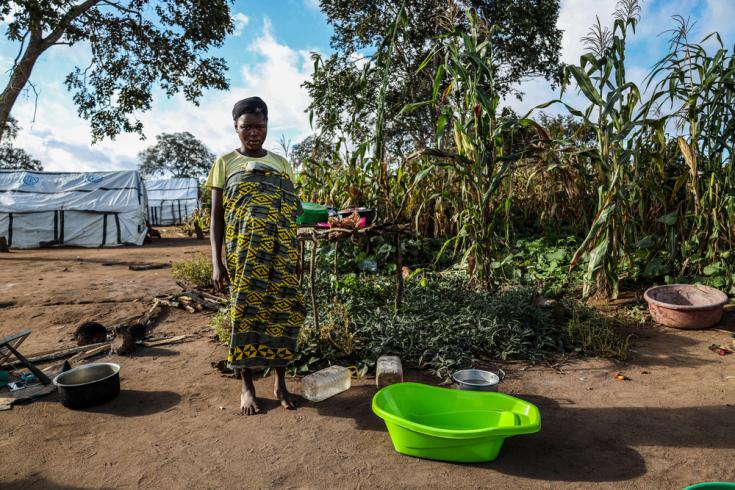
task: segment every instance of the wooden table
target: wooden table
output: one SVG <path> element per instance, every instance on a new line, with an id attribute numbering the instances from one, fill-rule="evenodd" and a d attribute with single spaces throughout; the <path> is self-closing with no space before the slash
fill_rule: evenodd
<path id="1" fill-rule="evenodd" d="M 298 274 L 303 285 L 305 245 L 310 242 L 310 263 L 309 267 L 310 287 L 310 297 L 315 327 L 319 329 L 319 320 L 314 287 L 316 271 L 316 253 L 320 244 L 327 242 L 335 242 L 334 272 L 336 273 L 338 254 L 338 245 L 340 241 L 351 239 L 361 239 L 376 236 L 393 235 L 396 251 L 394 257 L 396 268 L 396 284 L 394 304 L 396 312 L 400 311 L 402 298 L 403 286 L 401 240 L 402 235 L 412 235 L 410 224 L 384 223 L 357 229 L 335 228 L 326 229 L 310 227 L 302 227 L 298 228 L 299 251 Z"/>

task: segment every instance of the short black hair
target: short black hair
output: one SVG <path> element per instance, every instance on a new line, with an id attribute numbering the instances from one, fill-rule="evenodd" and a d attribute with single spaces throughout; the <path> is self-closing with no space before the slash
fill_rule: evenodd
<path id="1" fill-rule="evenodd" d="M 268 108 L 264 101 L 256 96 L 240 100 L 234 106 L 232 110 L 232 116 L 234 121 L 237 121 L 240 116 L 244 114 L 262 114 L 267 121 L 268 117 Z"/>

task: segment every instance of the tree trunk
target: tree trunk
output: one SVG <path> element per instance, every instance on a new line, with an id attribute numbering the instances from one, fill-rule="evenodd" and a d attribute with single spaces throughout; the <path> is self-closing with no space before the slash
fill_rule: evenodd
<path id="1" fill-rule="evenodd" d="M 102 0 L 87 0 L 82 3 L 71 8 L 63 15 L 50 34 L 44 38 L 40 18 L 34 12 L 30 12 L 31 18 L 30 38 L 29 43 L 19 63 L 13 67 L 9 82 L 0 96 L 0 140 L 1 142 L 12 109 L 20 93 L 26 85 L 37 60 L 41 54 L 60 40 L 72 22 L 97 4 Z"/>
<path id="2" fill-rule="evenodd" d="M 1 142 L 12 109 L 20 93 L 26 85 L 29 79 L 34 66 L 39 56 L 43 53 L 44 49 L 39 39 L 37 40 L 32 39 L 29 44 L 20 61 L 13 69 L 7 85 L 0 96 L 0 140 Z"/>

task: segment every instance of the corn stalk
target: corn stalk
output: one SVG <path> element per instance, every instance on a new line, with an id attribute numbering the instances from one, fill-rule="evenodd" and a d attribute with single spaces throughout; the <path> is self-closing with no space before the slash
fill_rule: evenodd
<path id="1" fill-rule="evenodd" d="M 593 292 L 615 298 L 619 292 L 619 269 L 623 260 L 627 259 L 631 235 L 629 227 L 627 190 L 625 186 L 637 148 L 635 134 L 645 118 L 640 106 L 641 96 L 638 87 L 626 79 L 625 64 L 626 38 L 629 30 L 635 31 L 640 9 L 636 0 L 626 0 L 618 3 L 613 30 L 604 29 L 598 21 L 584 40 L 587 45 L 587 53 L 580 58 L 580 64 L 567 66 L 565 70 L 565 84 L 573 79 L 579 90 L 589 102 L 587 109 L 582 111 L 564 104 L 573 115 L 579 117 L 595 131 L 597 143 L 596 153 L 590 155 L 595 180 L 598 184 L 596 212 L 585 238 L 571 261 L 570 270 L 576 266 L 584 255 L 588 257 L 587 268 L 584 277 L 583 296 L 587 297 Z M 542 107 L 561 101 L 551 101 Z"/>
<path id="2" fill-rule="evenodd" d="M 491 37 L 497 26 L 489 27 L 472 12 L 468 12 L 469 27 L 468 31 L 454 31 L 446 36 L 446 43 L 422 63 L 422 70 L 435 56 L 440 60 L 434 78 L 433 99 L 406 105 L 404 112 L 431 103 L 439 110 L 437 125 L 437 147 L 416 152 L 408 159 L 425 158 L 428 165 L 415 176 L 415 185 L 439 171 L 447 171 L 458 180 L 452 194 L 435 193 L 429 199 L 450 198 L 456 213 L 452 217 L 457 233 L 445 243 L 442 252 L 452 246 L 467 261 L 470 277 L 479 284 L 487 288 L 493 285 L 491 262 L 495 251 L 497 222 L 507 217 L 503 212 L 504 206 L 498 205 L 497 198 L 503 189 L 502 184 L 519 155 L 506 154 L 506 144 L 523 121 L 500 118 L 498 111 L 500 96 L 495 87 L 495 59 Z M 446 127 L 454 140 L 450 143 L 444 141 Z"/>

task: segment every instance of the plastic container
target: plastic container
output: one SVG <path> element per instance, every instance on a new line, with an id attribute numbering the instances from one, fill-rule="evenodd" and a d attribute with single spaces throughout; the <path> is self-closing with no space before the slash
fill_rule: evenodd
<path id="1" fill-rule="evenodd" d="M 655 322 L 669 327 L 685 329 L 701 329 L 711 327 L 719 323 L 723 314 L 723 306 L 730 300 L 726 294 L 715 288 L 703 285 L 677 284 L 652 287 L 645 291 L 643 298 L 647 301 L 652 318 Z"/>
<path id="2" fill-rule="evenodd" d="M 379 357 L 376 364 L 376 386 L 380 389 L 389 385 L 403 382 L 402 362 L 398 356 L 387 356 L 389 355 Z"/>
<path id="3" fill-rule="evenodd" d="M 540 431 L 541 417 L 538 408 L 523 400 L 502 393 L 450 389 L 408 382 L 383 387 L 373 398 L 372 405 L 373 412 L 384 420 L 396 451 L 403 454 L 423 458 L 455 462 L 486 462 L 496 459 L 506 437 L 534 433 Z"/>
<path id="4" fill-rule="evenodd" d="M 304 377 L 301 382 L 302 394 L 307 400 L 317 402 L 322 401 L 337 394 L 347 390 L 351 387 L 351 373 L 348 368 L 340 366 L 331 366 Z"/>
<path id="5" fill-rule="evenodd" d="M 303 214 L 297 217 L 296 221 L 297 225 L 314 225 L 321 222 L 326 222 L 329 216 L 328 207 L 319 204 L 308 202 L 302 202 Z"/>
<path id="6" fill-rule="evenodd" d="M 686 487 L 684 490 L 730 490 L 735 489 L 735 482 L 704 482 L 700 483 Z"/>

